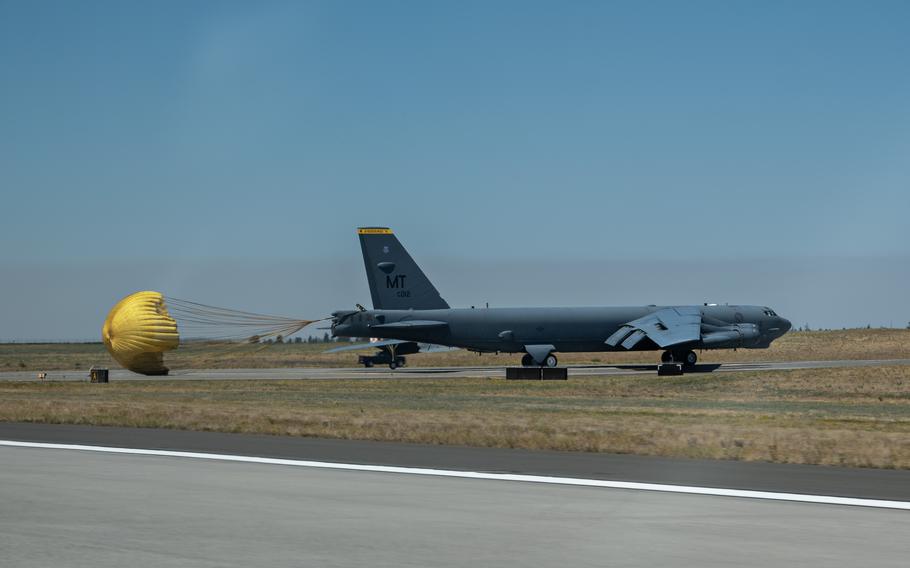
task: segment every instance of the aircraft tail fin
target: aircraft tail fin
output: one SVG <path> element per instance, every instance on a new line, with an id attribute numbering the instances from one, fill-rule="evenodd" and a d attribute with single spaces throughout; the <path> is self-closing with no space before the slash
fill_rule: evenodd
<path id="1" fill-rule="evenodd" d="M 445 309 L 449 307 L 436 289 L 388 227 L 364 227 L 357 229 L 361 246 L 374 309 Z"/>

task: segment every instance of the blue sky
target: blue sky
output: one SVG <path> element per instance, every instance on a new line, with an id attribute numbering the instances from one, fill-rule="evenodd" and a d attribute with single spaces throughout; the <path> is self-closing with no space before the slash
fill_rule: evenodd
<path id="1" fill-rule="evenodd" d="M 675 261 L 682 267 L 713 261 L 721 271 L 750 258 L 800 267 L 828 261 L 848 274 L 856 260 L 901 268 L 910 261 L 910 6 L 905 2 L 38 2 L 0 0 L 0 182 L 4 203 L 0 235 L 6 284 L 0 284 L 7 313 L 0 337 L 34 336 L 42 330 L 21 328 L 48 295 L 69 297 L 100 313 L 128 291 L 71 279 L 73 267 L 94 266 L 119 276 L 118 287 L 196 283 L 193 300 L 217 296 L 225 281 L 195 278 L 191 267 L 214 263 L 236 267 L 235 295 L 221 300 L 237 307 L 324 311 L 354 302 L 322 290 L 325 279 L 363 278 L 343 270 L 311 276 L 306 269 L 360 262 L 353 228 L 366 224 L 392 225 L 423 262 L 491 267 L 507 260 L 542 266 L 563 261 L 572 293 L 521 295 L 524 304 L 563 304 L 580 297 L 616 304 L 571 272 L 593 263 Z M 292 295 L 265 298 L 242 278 L 269 281 L 288 262 L 302 267 Z M 466 299 L 499 294 L 522 285 L 493 270 L 493 276 L 468 280 L 456 291 Z M 98 322 L 74 313 L 48 337 L 91 337 Z M 910 319 L 907 294 L 894 294 L 874 317 L 885 322 L 890 303 L 897 321 Z M 765 286 L 773 300 L 811 295 L 774 279 Z M 828 305 L 818 305 L 805 318 L 840 325 Z M 761 298 L 738 298 L 742 281 L 718 292 L 734 301 L 772 303 Z M 37 291 L 26 276 L 37 274 L 60 284 Z M 692 269 L 692 293 L 712 284 Z M 847 299 L 864 291 L 833 281 Z M 664 298 L 677 297 L 674 281 L 666 281 Z M 888 270 L 869 278 L 895 278 Z"/>

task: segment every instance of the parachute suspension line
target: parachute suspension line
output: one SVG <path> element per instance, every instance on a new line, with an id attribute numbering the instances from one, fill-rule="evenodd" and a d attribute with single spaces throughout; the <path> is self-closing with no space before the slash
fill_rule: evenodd
<path id="1" fill-rule="evenodd" d="M 184 313 L 188 315 L 205 319 L 210 318 L 219 322 L 257 323 L 265 325 L 309 321 L 315 321 L 288 317 L 267 315 L 216 307 L 168 297 L 166 300 L 171 311 Z"/>
<path id="2" fill-rule="evenodd" d="M 312 320 L 262 314 L 213 306 L 178 298 L 166 297 L 169 314 L 177 321 L 181 331 L 181 339 L 187 342 L 197 341 L 206 342 L 257 343 L 263 340 L 293 335 L 307 326 L 330 318 Z"/>
<path id="3" fill-rule="evenodd" d="M 199 361 L 211 362 L 236 351 L 257 352 L 268 347 L 276 339 L 289 337 L 311 324 L 332 319 L 326 318 L 312 320 L 262 314 L 207 305 L 177 298 L 166 297 L 156 291 L 141 291 L 122 298 L 109 312 L 102 329 L 102 338 L 112 358 L 129 370 L 146 375 L 166 375 L 171 370 L 164 363 L 164 352 L 171 352 L 172 362 L 183 367 L 198 367 Z"/>

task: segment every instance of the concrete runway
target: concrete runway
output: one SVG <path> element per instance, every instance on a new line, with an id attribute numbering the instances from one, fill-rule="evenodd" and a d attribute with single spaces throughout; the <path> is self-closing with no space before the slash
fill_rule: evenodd
<path id="1" fill-rule="evenodd" d="M 395 378 L 505 378 L 505 368 L 501 366 L 475 366 L 477 367 L 402 368 L 394 371 L 381 367 L 367 369 L 362 367 L 346 368 L 227 369 L 176 370 L 168 377 L 149 377 L 122 370 L 111 370 L 110 380 L 161 380 L 167 378 L 194 380 L 243 380 L 276 379 L 287 380 L 310 379 L 320 380 Z M 910 365 L 910 359 L 892 359 L 888 360 L 849 360 L 700 364 L 686 373 L 732 372 L 857 367 L 888 365 Z M 569 376 L 607 376 L 649 374 L 656 374 L 656 365 L 597 365 L 569 366 Z M 48 371 L 47 380 L 87 380 L 88 371 L 84 370 Z M 0 372 L 0 380 L 23 381 L 35 381 L 37 374 L 32 371 Z"/>
<path id="2" fill-rule="evenodd" d="M 0 423 L 0 440 L 46 443 L 81 444 L 98 446 L 228 454 L 269 458 L 512 474 L 518 474 L 712 487 L 720 488 L 905 501 L 910 502 L 910 471 L 737 461 L 688 459 L 587 452 L 567 452 L 416 444 L 160 429 L 19 423 Z"/>
<path id="3" fill-rule="evenodd" d="M 907 566 L 910 515 L 905 511 L 595 488 L 319 469 L 148 456 L 98 454 L 80 451 L 0 447 L 0 555 L 4 566 L 164 567 L 169 566 L 644 566 Z"/>

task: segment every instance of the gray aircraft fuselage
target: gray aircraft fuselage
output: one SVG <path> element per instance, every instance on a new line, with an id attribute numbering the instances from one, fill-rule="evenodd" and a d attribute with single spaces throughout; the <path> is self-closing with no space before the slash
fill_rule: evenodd
<path id="1" fill-rule="evenodd" d="M 387 351 L 394 369 L 396 349 L 415 353 L 416 343 L 426 343 L 484 352 L 526 353 L 521 364 L 536 363 L 554 367 L 558 361 L 552 353 L 638 350 L 665 350 L 662 360 L 685 361 L 691 366 L 697 359 L 694 349 L 764 348 L 789 330 L 791 324 L 768 307 L 727 305 L 678 306 L 522 308 L 451 308 L 388 227 L 360 227 L 358 232 L 374 310 L 341 311 L 333 313 L 332 332 L 333 336 L 383 338 L 376 346 Z M 401 342 L 413 343 L 405 347 Z"/>
<path id="2" fill-rule="evenodd" d="M 623 324 L 665 308 L 661 306 L 635 307 L 486 308 L 413 310 L 373 310 L 336 312 L 332 333 L 344 337 L 368 337 L 380 335 L 384 338 L 423 342 L 465 348 L 473 351 L 519 353 L 529 344 L 550 344 L 559 352 L 627 351 L 622 347 L 613 347 L 605 343 L 605 339 L 618 330 Z M 674 349 L 767 348 L 771 342 L 790 330 L 790 322 L 762 306 L 706 305 L 700 307 L 704 326 L 724 327 L 734 324 L 755 324 L 757 331 L 755 338 L 739 337 L 705 346 L 700 340 Z M 408 321 L 438 321 L 448 324 L 437 328 L 387 328 L 377 331 L 371 326 Z M 646 339 L 631 349 L 637 351 L 662 349 Z"/>

